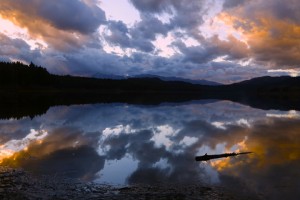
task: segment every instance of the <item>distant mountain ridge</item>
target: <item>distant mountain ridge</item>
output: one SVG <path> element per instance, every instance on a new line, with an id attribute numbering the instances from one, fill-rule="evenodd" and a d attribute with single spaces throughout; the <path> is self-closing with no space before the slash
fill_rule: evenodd
<path id="1" fill-rule="evenodd" d="M 126 76 L 117 75 L 109 74 L 97 73 L 93 75 L 92 78 L 104 79 L 119 80 L 126 79 Z"/>
<path id="2" fill-rule="evenodd" d="M 176 103 L 203 100 L 228 100 L 263 109 L 296 110 L 300 110 L 300 77 L 290 77 L 286 76 L 278 77 L 260 77 L 228 85 L 203 85 L 180 81 L 177 78 L 172 80 L 162 80 L 158 77 L 128 77 L 124 79 L 95 78 L 79 77 L 67 75 L 63 76 L 50 74 L 45 68 L 31 64 L 29 66 L 19 62 L 12 63 L 6 62 L 0 62 L 0 118 L 31 116 L 44 113 L 50 106 L 61 105 L 104 103 L 123 103 L 149 105 L 155 105 L 163 103 Z"/>
<path id="3" fill-rule="evenodd" d="M 45 68 L 32 64 L 28 65 L 18 62 L 14 63 L 4 62 L 0 62 L 0 88 L 43 88 L 66 89 L 76 89 L 93 90 L 111 92 L 119 92 L 134 91 L 145 92 L 149 91 L 153 92 L 157 91 L 188 92 L 195 92 L 203 94 L 209 93 L 215 95 L 229 93 L 247 93 L 251 92 L 251 94 L 276 92 L 281 94 L 289 92 L 294 94 L 298 92 L 300 87 L 300 77 L 292 77 L 288 76 L 272 77 L 269 76 L 259 77 L 227 85 L 223 85 L 215 82 L 203 80 L 193 80 L 175 77 L 166 77 L 155 75 L 144 74 L 144 75 L 131 76 L 125 77 L 126 76 L 96 74 L 94 78 L 82 77 L 66 75 L 64 76 L 50 74 Z"/>
<path id="4" fill-rule="evenodd" d="M 102 79 L 120 80 L 124 79 L 137 78 L 141 79 L 144 78 L 155 78 L 159 79 L 163 81 L 177 81 L 194 84 L 200 85 L 204 85 L 213 86 L 222 85 L 222 84 L 217 82 L 204 80 L 205 79 L 199 80 L 195 80 L 177 77 L 162 76 L 149 74 L 143 74 L 131 76 L 122 76 L 118 75 L 106 74 L 97 73 L 92 76 L 92 77 Z"/>
<path id="5" fill-rule="evenodd" d="M 140 74 L 142 75 L 131 76 L 134 78 L 157 78 L 164 81 L 177 81 L 189 83 L 194 84 L 202 85 L 206 85 L 213 86 L 222 85 L 222 84 L 217 82 L 204 80 L 205 79 L 199 80 L 195 80 L 183 78 L 177 77 L 167 77 L 155 75 L 147 74 Z"/>
<path id="6" fill-rule="evenodd" d="M 299 82 L 300 78 L 300 77 L 281 76 L 276 77 L 266 76 L 261 76 L 263 77 L 258 77 L 250 79 L 251 80 L 246 80 L 232 84 L 230 85 L 235 86 L 253 86 L 251 87 L 259 86 L 263 86 L 261 87 L 280 85 L 281 87 L 286 86 L 290 86 L 294 84 L 295 84 L 296 87 Z"/>

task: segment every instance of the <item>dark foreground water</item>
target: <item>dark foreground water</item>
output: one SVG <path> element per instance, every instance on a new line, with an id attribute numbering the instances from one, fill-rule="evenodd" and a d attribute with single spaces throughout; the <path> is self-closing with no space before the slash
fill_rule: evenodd
<path id="1" fill-rule="evenodd" d="M 189 195 L 201 198 L 214 199 L 214 193 L 220 197 L 220 190 L 229 191 L 230 195 L 242 196 L 260 199 L 300 199 L 300 112 L 296 111 L 260 110 L 227 101 L 199 101 L 185 104 L 165 104 L 158 106 L 138 106 L 122 104 L 103 104 L 51 107 L 46 114 L 32 118 L 0 120 L 0 159 L 1 165 L 21 169 L 36 177 L 61 178 L 68 180 L 85 182 L 94 185 L 119 188 L 117 192 L 108 188 L 110 196 L 128 192 L 136 195 L 144 193 L 160 196 L 166 191 L 172 194 L 176 191 L 190 191 Z M 202 162 L 197 162 L 193 159 L 196 155 L 251 151 L 253 154 Z M 0 196 L 6 195 L 0 184 Z M 24 181 L 21 177 L 20 182 L 27 184 L 32 180 Z M 182 199 L 180 195 L 167 197 Z M 234 197 L 225 195 L 224 199 Z M 0 182 L 4 180 L 0 175 Z M 75 188 L 70 191 L 80 190 Z"/>

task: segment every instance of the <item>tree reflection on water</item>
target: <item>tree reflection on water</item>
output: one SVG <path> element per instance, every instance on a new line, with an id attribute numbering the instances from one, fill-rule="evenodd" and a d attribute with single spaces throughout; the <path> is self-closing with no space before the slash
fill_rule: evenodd
<path id="1" fill-rule="evenodd" d="M 300 118 L 298 112 L 264 111 L 224 101 L 212 103 L 179 105 L 147 106 L 129 106 L 125 104 L 105 104 L 62 107 L 53 107 L 46 114 L 32 119 L 24 118 L 17 120 L 12 119 L 0 121 L 0 149 L 2 157 L 2 164 L 18 167 L 40 174 L 52 174 L 101 183 L 106 182 L 114 184 L 128 184 L 145 183 L 149 184 L 164 183 L 194 183 L 219 184 L 240 192 L 250 192 L 268 199 L 294 199 L 299 196 L 300 142 Z M 216 154 L 251 150 L 254 154 L 216 160 L 200 164 L 194 161 L 195 156 L 201 154 Z"/>

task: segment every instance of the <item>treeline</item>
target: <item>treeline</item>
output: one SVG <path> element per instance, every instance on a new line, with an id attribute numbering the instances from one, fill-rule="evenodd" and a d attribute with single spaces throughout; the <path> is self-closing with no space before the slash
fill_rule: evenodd
<path id="1" fill-rule="evenodd" d="M 148 104 L 155 105 L 166 102 L 179 103 L 195 100 L 211 99 L 220 100 L 228 100 L 252 106 L 252 107 L 264 109 L 295 110 L 300 110 L 300 77 L 262 77 L 253 79 L 230 85 L 212 86 L 196 85 L 189 83 L 177 81 L 163 81 L 158 78 L 133 78 L 122 80 L 99 79 L 93 78 L 54 75 L 49 73 L 45 68 L 34 64 L 26 65 L 19 62 L 0 62 L 0 119 L 13 117 L 18 118 L 25 116 L 33 116 L 42 114 L 47 111 L 49 107 L 59 105 L 106 103 Z"/>
<path id="2" fill-rule="evenodd" d="M 138 91 L 141 92 L 161 91 L 168 92 L 166 91 L 187 92 L 199 92 L 202 86 L 176 81 L 163 81 L 157 78 L 133 78 L 122 80 L 118 80 L 102 79 L 82 77 L 68 76 L 70 75 L 62 76 L 50 74 L 45 68 L 31 63 L 30 65 L 26 65 L 19 62 L 15 62 L 11 63 L 7 62 L 0 62 L 0 80 L 1 88 L 12 89 L 37 89 L 42 88 L 50 90 L 94 90 L 106 92 Z"/>
<path id="3" fill-rule="evenodd" d="M 41 89 L 47 92 L 52 91 L 73 91 L 80 92 L 85 91 L 94 92 L 117 93 L 128 92 L 149 93 L 153 92 L 158 93 L 197 93 L 197 95 L 201 94 L 202 98 L 223 99 L 230 99 L 247 96 L 265 96 L 276 95 L 282 96 L 286 95 L 299 97 L 300 91 L 300 77 L 291 77 L 287 76 L 277 77 L 261 77 L 229 85 L 225 85 L 211 86 L 194 84 L 178 81 L 164 81 L 158 78 L 133 78 L 118 80 L 81 77 L 69 76 L 70 75 L 63 76 L 50 74 L 45 68 L 34 64 L 26 65 L 19 62 L 0 62 L 0 89 L 8 89 L 9 91 L 36 90 Z"/>
<path id="4" fill-rule="evenodd" d="M 38 84 L 41 85 L 45 85 L 50 84 L 51 80 L 51 76 L 46 69 L 40 66 L 37 66 L 32 63 L 28 66 L 23 64 L 20 62 L 0 62 L 0 81 L 1 87 L 13 87 L 11 86 L 18 87 L 33 86 Z"/>

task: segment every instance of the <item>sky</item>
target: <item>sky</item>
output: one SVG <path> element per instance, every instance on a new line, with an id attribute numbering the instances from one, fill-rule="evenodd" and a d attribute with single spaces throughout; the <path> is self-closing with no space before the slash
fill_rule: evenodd
<path id="1" fill-rule="evenodd" d="M 26 63 L 32 62 L 47 68 L 49 72 L 56 74 L 68 74 L 82 76 L 96 76 L 100 74 L 130 76 L 141 74 L 150 74 L 164 76 L 173 76 L 194 79 L 203 79 L 225 83 L 230 83 L 261 76 L 274 76 L 283 75 L 300 76 L 300 1 L 295 0 L 186 0 L 40 0 L 0 0 L 0 61 L 20 61 Z"/>

